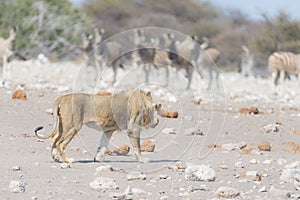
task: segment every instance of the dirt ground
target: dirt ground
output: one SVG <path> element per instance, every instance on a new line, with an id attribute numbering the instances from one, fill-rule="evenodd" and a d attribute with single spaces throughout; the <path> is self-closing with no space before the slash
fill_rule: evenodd
<path id="1" fill-rule="evenodd" d="M 278 94 L 274 93 L 270 79 L 244 77 L 236 73 L 222 73 L 220 90 L 215 88 L 213 93 L 206 92 L 205 85 L 198 77 L 193 78 L 192 90 L 185 90 L 186 80 L 172 71 L 170 84 L 166 86 L 160 82 L 164 75 L 164 69 L 152 72 L 151 84 L 142 85 L 143 75 L 141 71 L 126 73 L 120 71 L 119 77 L 120 81 L 113 88 L 109 82 L 109 78 L 105 75 L 106 81 L 95 83 L 93 69 L 71 63 L 41 63 L 37 61 L 27 61 L 25 62 L 14 62 L 11 80 L 6 87 L 0 87 L 0 140 L 1 144 L 0 161 L 0 195 L 2 199 L 112 199 L 114 195 L 121 199 L 124 191 L 129 185 L 133 193 L 133 199 L 212 199 L 216 198 L 253 199 L 300 199 L 300 146 L 300 90 L 297 80 L 286 81 L 286 91 Z M 146 152 L 142 154 L 151 161 L 145 164 L 136 162 L 132 149 L 127 156 L 106 155 L 104 163 L 94 163 L 93 159 L 102 133 L 98 131 L 84 127 L 67 148 L 67 155 L 74 158 L 75 162 L 69 165 L 54 162 L 50 155 L 49 141 L 37 139 L 34 134 L 34 129 L 39 126 L 45 126 L 44 134 L 50 133 L 53 125 L 52 116 L 47 113 L 56 98 L 70 92 L 94 92 L 100 90 L 115 92 L 128 87 L 137 87 L 150 90 L 155 100 L 161 102 L 167 110 L 180 112 L 177 119 L 160 118 L 160 123 L 156 128 L 142 132 L 142 140 L 151 138 L 156 146 L 154 152 Z M 187 181 L 185 167 L 191 165 L 207 165 L 216 172 L 216 179 L 212 181 Z M 90 184 L 98 177 L 106 177 L 114 179 L 118 189 L 93 189 Z M 131 146 L 125 132 L 114 134 L 109 147 L 110 151 L 123 143 Z M 19 181 L 25 184 L 25 192 L 14 193 L 10 187 L 11 181 Z M 24 90 L 28 100 L 12 100 L 12 93 L 18 89 Z M 237 194 L 223 196 L 215 192 L 223 186 L 235 189 Z M 260 114 L 250 114 L 240 113 L 240 108 L 258 107 Z M 128 180 L 128 175 L 132 172 L 145 174 L 144 180 Z M 295 169 L 293 174 L 287 181 L 282 178 L 283 170 Z M 264 141 L 270 143 L 270 151 L 259 150 L 258 145 Z M 99 171 L 98 167 L 111 165 L 112 170 Z M 194 129 L 201 130 L 203 134 L 192 134 Z M 277 130 L 261 129 L 267 125 Z M 169 128 L 174 128 L 175 134 L 168 133 Z M 196 105 L 193 100 L 198 101 L 200 105 Z M 242 147 L 237 145 L 243 143 Z"/>

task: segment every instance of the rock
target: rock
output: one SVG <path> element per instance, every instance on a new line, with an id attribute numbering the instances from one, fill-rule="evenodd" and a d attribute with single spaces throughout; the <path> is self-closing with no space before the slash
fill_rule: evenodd
<path id="1" fill-rule="evenodd" d="M 118 200 L 122 200 L 127 199 L 126 196 L 126 194 L 124 193 L 117 193 L 113 192 L 115 193 L 110 193 L 109 196 L 110 199 Z"/>
<path id="2" fill-rule="evenodd" d="M 114 149 L 114 153 L 117 155 L 119 155 L 124 156 L 128 154 L 130 150 L 130 148 L 127 144 L 123 144 L 125 145 L 122 145 Z"/>
<path id="3" fill-rule="evenodd" d="M 234 166 L 240 168 L 244 168 L 246 166 L 241 162 L 243 161 L 239 161 L 235 163 Z"/>
<path id="4" fill-rule="evenodd" d="M 161 118 L 162 117 L 173 118 L 178 118 L 178 112 L 171 112 L 164 110 L 163 109 L 160 113 Z"/>
<path id="5" fill-rule="evenodd" d="M 279 125 L 277 124 L 269 124 L 261 128 L 260 132 L 263 133 L 274 133 L 279 131 Z"/>
<path id="6" fill-rule="evenodd" d="M 274 161 L 271 159 L 269 159 L 262 162 L 264 164 L 270 164 Z"/>
<path id="7" fill-rule="evenodd" d="M 169 176 L 164 174 L 160 174 L 159 177 L 159 179 L 165 179 L 169 178 Z"/>
<path id="8" fill-rule="evenodd" d="M 267 190 L 265 186 L 262 187 L 257 191 L 262 192 L 267 192 Z"/>
<path id="9" fill-rule="evenodd" d="M 205 135 L 204 131 L 200 129 L 190 128 L 186 130 L 185 129 L 185 134 L 189 136 L 192 135 L 201 135 L 201 136 Z"/>
<path id="10" fill-rule="evenodd" d="M 106 177 L 99 177 L 95 178 L 90 184 L 90 186 L 92 189 L 99 190 L 103 190 L 103 191 L 107 190 L 111 190 L 118 189 L 119 188 L 116 182 L 116 180 Z"/>
<path id="11" fill-rule="evenodd" d="M 289 193 L 286 195 L 289 199 L 298 200 L 300 199 L 300 193 L 296 194 L 292 194 Z"/>
<path id="12" fill-rule="evenodd" d="M 161 133 L 166 134 L 176 134 L 176 129 L 174 128 L 164 128 L 161 132 Z"/>
<path id="13" fill-rule="evenodd" d="M 269 142 L 265 141 L 264 141 L 259 144 L 258 145 L 258 149 L 261 151 L 271 151 L 271 146 Z"/>
<path id="14" fill-rule="evenodd" d="M 53 109 L 51 108 L 47 109 L 46 108 L 46 113 L 52 115 L 53 115 Z"/>
<path id="15" fill-rule="evenodd" d="M 248 162 L 251 164 L 257 164 L 257 160 L 256 159 L 252 159 Z"/>
<path id="16" fill-rule="evenodd" d="M 155 145 L 152 140 L 148 139 L 146 140 L 144 140 L 141 145 L 141 151 L 144 152 L 153 152 L 155 148 Z"/>
<path id="17" fill-rule="evenodd" d="M 190 165 L 186 167 L 185 172 L 185 176 L 186 180 L 191 181 L 214 181 L 216 178 L 216 174 L 214 170 L 209 167 L 205 165 Z"/>
<path id="18" fill-rule="evenodd" d="M 208 188 L 210 188 L 206 185 L 201 185 L 197 187 L 191 186 L 190 186 L 186 189 L 190 192 L 201 191 L 208 191 Z"/>
<path id="19" fill-rule="evenodd" d="M 12 171 L 20 171 L 21 169 L 21 167 L 19 166 L 13 166 L 12 169 Z"/>
<path id="20" fill-rule="evenodd" d="M 246 177 L 253 179 L 257 177 L 258 175 L 257 171 L 247 171 L 246 173 Z"/>
<path id="21" fill-rule="evenodd" d="M 288 160 L 281 158 L 279 158 L 277 161 L 278 165 L 282 165 L 288 162 L 286 161 Z"/>
<path id="22" fill-rule="evenodd" d="M 283 169 L 281 173 L 280 179 L 283 181 L 291 181 L 296 179 L 294 178 L 300 176 L 300 169 Z"/>
<path id="23" fill-rule="evenodd" d="M 238 143 L 233 143 L 223 144 L 221 147 L 222 150 L 231 151 L 238 149 L 242 149 L 246 147 L 247 146 L 246 142 L 243 141 Z"/>
<path id="24" fill-rule="evenodd" d="M 61 169 L 64 169 L 71 168 L 70 164 L 68 163 L 61 163 L 60 166 Z"/>
<path id="25" fill-rule="evenodd" d="M 235 198 L 239 196 L 240 196 L 240 195 L 239 191 L 235 188 L 223 186 L 221 187 L 219 187 L 215 193 L 214 195 L 218 198 Z"/>
<path id="26" fill-rule="evenodd" d="M 20 181 L 10 181 L 9 188 L 10 191 L 14 193 L 24 193 L 25 191 L 25 183 L 24 183 Z"/>
<path id="27" fill-rule="evenodd" d="M 249 108 L 241 108 L 239 112 L 239 113 L 244 114 L 263 114 L 263 112 L 260 112 L 257 107 L 251 107 Z"/>
<path id="28" fill-rule="evenodd" d="M 12 99 L 23 100 L 27 100 L 27 98 L 26 93 L 22 90 L 19 90 L 15 91 L 12 95 Z"/>
<path id="29" fill-rule="evenodd" d="M 176 170 L 181 169 L 185 169 L 186 167 L 186 166 L 183 162 L 177 161 L 179 162 L 176 162 L 168 166 L 169 169 L 173 169 Z"/>
<path id="30" fill-rule="evenodd" d="M 169 199 L 167 195 L 164 195 L 160 197 L 160 200 L 165 200 Z"/>
<path id="31" fill-rule="evenodd" d="M 137 172 L 133 172 L 128 174 L 127 175 L 127 179 L 128 181 L 137 180 L 146 180 L 147 176 L 141 173 Z"/>
<path id="32" fill-rule="evenodd" d="M 102 172 L 106 172 L 113 171 L 113 169 L 111 165 L 103 165 L 98 167 L 97 166 L 96 171 L 97 173 Z"/>
<path id="33" fill-rule="evenodd" d="M 294 162 L 293 162 L 284 166 L 284 168 L 288 169 L 297 168 L 299 166 L 300 168 L 300 161 L 296 161 Z"/>
<path id="34" fill-rule="evenodd" d="M 221 165 L 220 168 L 223 169 L 228 169 L 228 166 L 224 165 Z"/>

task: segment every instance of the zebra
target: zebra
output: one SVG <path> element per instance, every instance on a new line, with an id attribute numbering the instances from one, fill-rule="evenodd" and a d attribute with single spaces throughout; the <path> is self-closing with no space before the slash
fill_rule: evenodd
<path id="1" fill-rule="evenodd" d="M 247 47 L 248 46 L 242 45 L 242 48 L 243 52 L 241 56 L 241 73 L 242 75 L 247 77 L 248 76 L 252 74 L 252 70 L 254 62 L 254 58 L 250 51 Z"/>
<path id="2" fill-rule="evenodd" d="M 11 67 L 9 61 L 11 60 L 9 60 L 15 53 L 15 48 L 16 34 L 17 28 L 14 26 L 10 31 L 9 37 L 5 39 L 4 38 L 0 38 L 0 61 L 2 61 L 2 65 L 0 73 L 0 81 L 2 85 L 5 85 L 5 79 L 10 79 L 11 74 L 10 73 Z"/>
<path id="3" fill-rule="evenodd" d="M 197 66 L 199 66 L 201 70 L 200 69 L 200 73 L 202 70 L 208 71 L 209 76 L 208 89 L 210 89 L 212 85 L 212 82 L 214 78 L 214 74 L 215 74 L 215 78 L 217 82 L 217 87 L 219 87 L 219 83 L 218 80 L 219 76 L 219 72 L 217 68 L 215 66 L 218 61 L 220 58 L 220 51 L 215 48 L 209 47 L 211 48 L 208 48 L 209 44 L 209 42 L 208 38 L 204 37 L 203 38 L 204 43 L 200 44 L 201 50 L 199 51 L 199 55 L 197 61 Z M 201 75 L 203 76 L 202 72 Z"/>
<path id="4" fill-rule="evenodd" d="M 272 78 L 276 87 L 279 83 L 279 79 L 284 88 L 284 80 L 286 75 L 294 74 L 298 75 L 298 79 L 300 84 L 300 54 L 295 54 L 291 52 L 285 51 L 277 51 L 279 52 L 275 52 L 269 56 L 268 60 L 268 64 L 269 70 L 272 74 Z"/>

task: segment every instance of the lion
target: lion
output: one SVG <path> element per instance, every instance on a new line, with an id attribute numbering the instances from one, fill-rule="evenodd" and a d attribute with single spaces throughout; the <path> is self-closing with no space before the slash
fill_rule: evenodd
<path id="1" fill-rule="evenodd" d="M 47 136 L 38 134 L 39 129 L 40 130 L 44 128 L 42 126 L 35 129 L 35 134 L 38 138 L 43 139 L 51 138 L 51 143 L 52 148 L 51 153 L 53 159 L 57 162 L 59 162 L 59 153 L 64 163 L 70 163 L 74 161 L 74 159 L 66 157 L 65 148 L 73 138 L 80 130 L 83 125 L 87 125 L 89 127 L 103 132 L 94 160 L 96 162 L 102 162 L 109 142 L 112 135 L 115 131 L 119 131 L 126 130 L 132 144 L 136 156 L 139 162 L 147 162 L 147 160 L 142 157 L 140 145 L 140 131 L 143 129 L 153 128 L 157 126 L 159 122 L 158 117 L 162 107 L 160 103 L 154 104 L 151 93 L 140 90 L 128 90 L 112 95 L 103 95 L 99 94 L 93 95 L 80 93 L 68 94 L 58 98 L 54 103 L 53 112 L 55 124 L 51 135 Z"/>

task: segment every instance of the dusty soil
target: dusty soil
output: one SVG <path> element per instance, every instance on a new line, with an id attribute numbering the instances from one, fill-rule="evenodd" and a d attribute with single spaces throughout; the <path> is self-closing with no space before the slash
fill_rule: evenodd
<path id="1" fill-rule="evenodd" d="M 158 127 L 143 132 L 142 139 L 152 139 L 156 145 L 154 152 L 143 153 L 144 157 L 149 158 L 150 163 L 142 164 L 137 162 L 131 149 L 127 156 L 106 155 L 104 163 L 93 163 L 93 156 L 97 148 L 102 132 L 84 127 L 67 148 L 67 155 L 74 158 L 75 162 L 68 166 L 53 161 L 50 155 L 49 141 L 39 140 L 34 135 L 34 128 L 41 125 L 46 126 L 45 134 L 51 133 L 52 117 L 45 111 L 53 106 L 54 99 L 64 94 L 75 91 L 92 92 L 104 90 L 114 92 L 114 87 L 110 86 L 109 77 L 96 91 L 93 69 L 70 63 L 41 63 L 30 61 L 23 63 L 15 62 L 13 66 L 12 78 L 7 87 L 0 88 L 0 139 L 1 143 L 0 162 L 1 167 L 0 176 L 0 199 L 111 199 L 112 193 L 122 193 L 128 186 L 144 190 L 139 194 L 135 194 L 134 199 L 210 199 L 217 198 L 216 191 L 220 186 L 234 187 L 240 192 L 235 199 L 283 199 L 299 193 L 295 188 L 294 181 L 282 181 L 280 178 L 282 170 L 289 164 L 294 163 L 296 168 L 300 169 L 300 151 L 298 146 L 300 142 L 300 106 L 300 90 L 296 80 L 286 82 L 286 91 L 276 95 L 271 86 L 271 80 L 251 77 L 246 78 L 236 73 L 223 73 L 220 78 L 225 89 L 215 89 L 216 94 L 210 95 L 204 88 L 203 81 L 198 86 L 197 77 L 193 80 L 192 90 L 185 90 L 185 79 L 173 73 L 169 86 L 163 86 L 155 81 L 151 84 L 145 86 L 141 84 L 143 75 L 140 71 L 129 75 L 120 71 L 120 82 L 116 84 L 117 91 L 125 87 L 138 87 L 150 89 L 155 100 L 160 101 L 169 112 L 178 112 L 178 118 L 161 118 Z M 196 165 L 209 165 L 216 173 L 216 181 L 186 181 L 184 167 L 191 164 Z M 116 181 L 119 189 L 107 190 L 93 189 L 90 184 L 96 177 L 109 177 Z M 110 150 L 125 143 L 131 146 L 126 134 L 122 132 L 114 135 L 109 146 Z M 12 193 L 9 187 L 11 181 L 20 181 L 25 183 L 25 193 Z M 242 149 L 229 150 L 222 148 L 223 144 L 234 144 L 243 141 L 248 145 Z M 140 172 L 146 175 L 146 180 L 126 180 L 129 172 Z M 18 89 L 24 90 L 27 100 L 12 99 L 12 93 Z M 248 114 L 240 113 L 240 108 L 257 107 L 262 114 Z M 270 142 L 271 151 L 258 151 L 258 145 L 264 141 Z M 265 132 L 260 130 L 268 124 L 277 124 L 278 131 Z M 113 171 L 96 172 L 96 167 L 111 164 Z M 158 72 L 154 70 L 151 76 L 163 79 L 164 69 Z M 175 134 L 169 134 L 162 131 L 166 128 L 175 128 Z M 245 174 L 252 171 L 257 171 L 258 177 L 250 177 Z M 204 134 L 192 134 L 194 129 L 200 129 Z M 173 165 L 182 161 L 182 168 L 178 169 Z M 200 105 L 193 103 L 196 98 Z"/>

